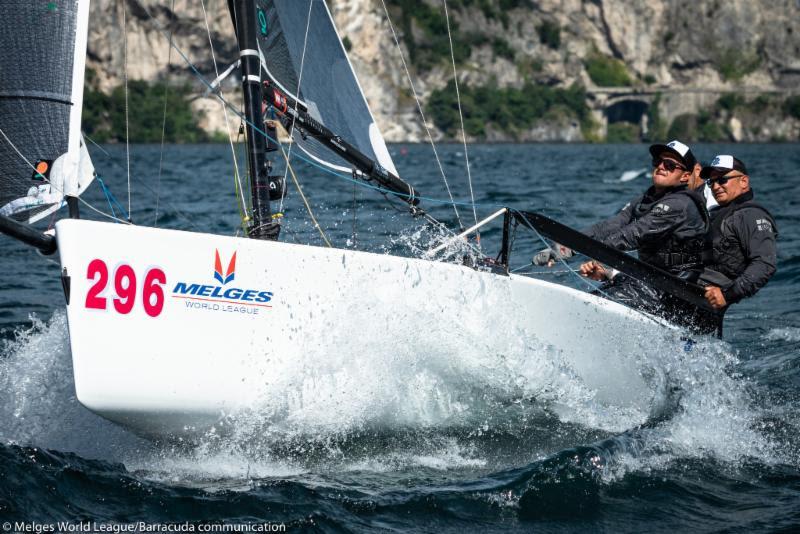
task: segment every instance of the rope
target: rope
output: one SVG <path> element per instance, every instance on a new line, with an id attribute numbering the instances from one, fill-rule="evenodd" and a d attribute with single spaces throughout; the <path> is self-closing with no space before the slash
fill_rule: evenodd
<path id="1" fill-rule="evenodd" d="M 221 104 L 225 118 L 226 132 L 228 135 L 234 167 L 235 191 L 241 192 L 241 199 L 237 196 L 237 201 L 241 201 L 242 208 L 239 213 L 246 213 L 246 202 L 241 184 L 241 177 L 238 166 L 235 150 L 233 143 L 233 137 L 231 133 L 227 109 L 225 105 Z M 205 1 L 201 0 L 201 4 L 204 16 L 204 20 L 207 32 L 215 74 L 219 79 L 219 72 L 217 63 L 205 5 Z M 222 84 L 220 81 L 219 90 L 219 95 L 223 96 Z"/>
<path id="2" fill-rule="evenodd" d="M 450 188 L 434 142 L 416 90 L 406 62 L 393 24 L 387 7 L 385 1 L 381 0 L 386 16 L 388 22 L 409 83 L 419 112 L 436 160 L 444 182 L 447 193 L 453 206 L 456 217 L 460 228 L 464 228 Z"/>
<path id="3" fill-rule="evenodd" d="M 453 73 L 460 121 L 466 166 L 470 197 L 472 204 L 473 214 L 476 225 L 478 222 L 477 213 L 475 205 L 475 199 L 473 189 L 470 165 L 467 146 L 465 128 L 461 103 L 459 86 L 453 47 L 449 17 L 449 13 L 447 7 L 447 0 L 443 0 L 446 24 L 450 49 L 451 60 L 453 68 Z M 480 244 L 480 232 L 479 229 L 476 233 L 478 245 Z"/>
<path id="4" fill-rule="evenodd" d="M 123 0 L 122 5 L 122 16 L 124 40 L 124 86 L 125 108 L 126 145 L 127 174 L 128 194 L 128 214 L 130 220 L 131 206 L 131 184 L 130 161 L 129 128 L 128 77 L 128 43 L 127 26 L 125 2 Z"/>
<path id="5" fill-rule="evenodd" d="M 154 227 L 157 227 L 158 221 L 160 193 L 160 189 L 163 167 L 163 159 L 165 142 L 165 138 L 167 111 L 169 85 L 165 83 L 162 122 L 162 126 L 160 152 L 158 178 L 157 176 L 156 197 L 154 223 Z M 172 47 L 169 45 L 167 65 L 167 72 L 169 72 L 169 68 L 171 64 Z M 170 26 L 169 42 L 171 45 L 174 31 L 174 26 Z M 174 8 L 175 0 L 172 0 L 171 7 L 171 11 L 174 15 Z"/>
<path id="6" fill-rule="evenodd" d="M 593 284 L 586 278 L 582 276 L 568 264 L 563 257 L 559 256 L 558 259 L 568 271 L 575 275 L 580 281 L 588 287 L 590 291 L 596 291 L 609 300 L 617 301 L 609 295 Z M 522 221 L 538 238 L 546 247 L 550 248 L 550 243 L 529 223 L 525 217 L 521 217 Z"/>
<path id="7" fill-rule="evenodd" d="M 86 139 L 105 155 L 112 164 L 123 171 L 125 170 L 124 166 L 117 162 L 104 148 L 91 138 L 84 133 L 84 139 Z M 192 220 L 186 214 L 171 203 L 167 201 L 166 204 L 171 208 L 173 212 L 181 218 L 192 228 L 196 230 L 198 229 Z M 157 194 L 148 184 L 137 177 L 133 176 L 132 179 L 153 195 Z"/>
<path id="8" fill-rule="evenodd" d="M 9 138 L 0 127 L 0 134 L 17 154 L 34 172 L 38 172 L 33 164 L 29 161 Z M 122 223 L 129 224 L 133 224 L 128 221 L 121 220 L 112 215 L 105 213 L 91 205 L 91 204 L 80 197 L 76 198 L 90 209 L 98 213 L 103 216 Z M 53 188 L 63 196 L 63 190 L 60 189 L 48 179 L 44 177 L 45 181 Z"/>
<path id="9" fill-rule="evenodd" d="M 97 175 L 96 178 L 100 184 L 104 194 L 108 202 L 113 216 L 117 216 L 114 209 L 114 203 L 118 207 L 121 213 L 127 217 L 127 215 L 124 209 L 110 190 L 105 184 L 103 180 Z"/>
<path id="10" fill-rule="evenodd" d="M 291 175 L 294 183 L 311 218 L 315 228 L 317 228 L 323 240 L 328 247 L 332 248 L 331 244 L 314 215 L 310 205 L 303 191 L 287 156 L 286 164 L 287 168 Z M 281 147 L 281 151 L 286 158 L 286 155 L 284 151 Z"/>
<path id="11" fill-rule="evenodd" d="M 299 96 L 304 69 L 304 62 L 306 54 L 311 15 L 313 2 L 309 2 L 309 6 L 307 16 L 307 22 L 305 31 L 302 55 L 301 56 L 300 71 L 298 75 L 298 79 L 297 88 L 295 94 Z M 286 156 L 287 163 L 284 175 L 284 184 L 286 183 L 289 170 L 289 165 L 288 163 L 292 153 L 293 143 L 289 144 L 287 158 Z M 292 121 L 289 135 L 293 135 L 294 130 L 296 113 L 292 117 Z M 283 204 L 285 196 L 282 196 L 279 205 L 279 212 L 283 211 Z M 297 112 L 299 104 L 299 100 L 295 100 L 295 112 Z"/>

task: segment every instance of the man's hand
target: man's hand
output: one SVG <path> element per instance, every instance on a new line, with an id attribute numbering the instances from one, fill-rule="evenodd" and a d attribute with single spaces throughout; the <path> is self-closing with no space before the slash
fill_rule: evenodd
<path id="1" fill-rule="evenodd" d="M 609 274 L 603 265 L 595 261 L 589 261 L 581 265 L 579 269 L 580 274 L 585 277 L 591 278 L 592 280 L 601 281 L 605 280 L 609 278 Z"/>
<path id="2" fill-rule="evenodd" d="M 575 255 L 574 250 L 559 244 L 555 244 L 555 248 L 548 248 L 541 251 L 532 257 L 532 262 L 534 265 L 552 267 L 557 260 L 567 259 Z"/>
<path id="3" fill-rule="evenodd" d="M 721 309 L 728 305 L 722 292 L 721 288 L 717 286 L 710 285 L 705 288 L 705 298 L 714 309 Z"/>

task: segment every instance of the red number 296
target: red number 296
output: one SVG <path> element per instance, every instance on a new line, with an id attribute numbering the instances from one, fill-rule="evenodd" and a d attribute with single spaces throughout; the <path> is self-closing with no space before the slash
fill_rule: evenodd
<path id="1" fill-rule="evenodd" d="M 129 314 L 134 308 L 137 292 L 137 278 L 134 270 L 130 265 L 122 264 L 116 270 L 114 274 L 114 291 L 116 296 L 113 300 L 113 307 L 119 314 Z M 160 268 L 151 268 L 145 274 L 142 290 L 143 307 L 148 316 L 157 317 L 162 312 L 165 300 L 162 285 L 166 283 L 166 275 Z M 87 270 L 87 279 L 94 282 L 86 295 L 85 308 L 107 310 L 107 299 L 103 295 L 109 280 L 109 272 L 107 264 L 103 260 L 95 259 L 89 263 Z"/>

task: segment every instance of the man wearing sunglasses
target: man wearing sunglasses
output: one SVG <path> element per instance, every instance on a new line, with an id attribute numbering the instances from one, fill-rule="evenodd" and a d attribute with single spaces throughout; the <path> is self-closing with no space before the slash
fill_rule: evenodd
<path id="1" fill-rule="evenodd" d="M 676 140 L 664 145 L 652 145 L 649 150 L 653 158 L 652 186 L 642 195 L 629 202 L 617 215 L 594 225 L 583 233 L 617 249 L 626 251 L 637 250 L 641 260 L 690 281 L 696 281 L 703 269 L 703 252 L 709 224 L 706 202 L 701 193 L 687 187 L 697 161 L 688 146 Z M 599 262 L 591 261 L 581 264 L 580 273 L 595 280 L 613 279 L 602 287 L 602 292 L 630 306 L 667 317 L 671 320 L 690 326 L 704 325 L 702 329 L 711 330 L 716 328 L 714 320 L 705 318 L 702 311 L 692 308 L 630 277 L 620 274 L 613 277 Z"/>
<path id="2" fill-rule="evenodd" d="M 694 166 L 688 182 L 688 188 L 696 191 L 704 197 L 706 201 L 706 208 L 711 215 L 716 208 L 717 209 L 719 205 L 714 197 L 710 187 L 701 176 L 703 165 L 698 161 Z"/>
<path id="3" fill-rule="evenodd" d="M 753 200 L 754 195 L 750 185 L 746 167 L 742 161 L 730 155 L 717 155 L 710 165 L 702 169 L 701 176 L 708 184 L 720 208 L 713 213 L 705 257 L 707 266 L 699 281 L 706 285 L 706 298 L 714 309 L 723 310 L 728 306 L 754 294 L 767 283 L 776 270 L 777 252 L 776 247 L 777 229 L 773 218 L 767 210 Z"/>
<path id="4" fill-rule="evenodd" d="M 666 145 L 656 144 L 649 148 L 653 161 L 652 186 L 642 195 L 627 203 L 620 212 L 608 219 L 592 226 L 583 233 L 606 244 L 622 250 L 638 250 L 640 259 L 671 271 L 682 272 L 682 264 L 688 261 L 693 268 L 699 265 L 703 239 L 707 226 L 707 214 L 701 194 L 686 188 L 697 161 L 689 147 L 675 139 Z M 552 266 L 556 260 L 571 258 L 575 254 L 571 249 L 557 244 L 554 249 L 545 249 L 533 257 L 532 264 Z M 601 265 L 596 262 L 587 262 L 581 266 L 581 274 L 600 280 L 607 278 Z"/>

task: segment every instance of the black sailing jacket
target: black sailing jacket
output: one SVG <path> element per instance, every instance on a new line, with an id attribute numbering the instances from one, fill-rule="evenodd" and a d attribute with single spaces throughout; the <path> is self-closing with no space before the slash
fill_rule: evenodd
<path id="1" fill-rule="evenodd" d="M 722 288 L 724 297 L 730 305 L 754 294 L 767 283 L 776 270 L 777 256 L 776 239 L 778 234 L 774 219 L 768 211 L 753 200 L 753 191 L 748 191 L 735 199 L 729 204 L 714 211 L 707 243 L 711 254 L 706 256 L 708 268 L 721 273 L 733 281 L 728 286 Z"/>
<path id="2" fill-rule="evenodd" d="M 693 279 L 702 269 L 702 254 L 709 225 L 708 215 L 702 195 L 682 185 L 657 193 L 652 186 L 642 195 L 629 202 L 617 215 L 594 225 L 583 233 L 619 250 L 638 250 L 641 260 L 676 274 L 686 276 L 689 272 L 696 275 L 688 278 Z"/>

